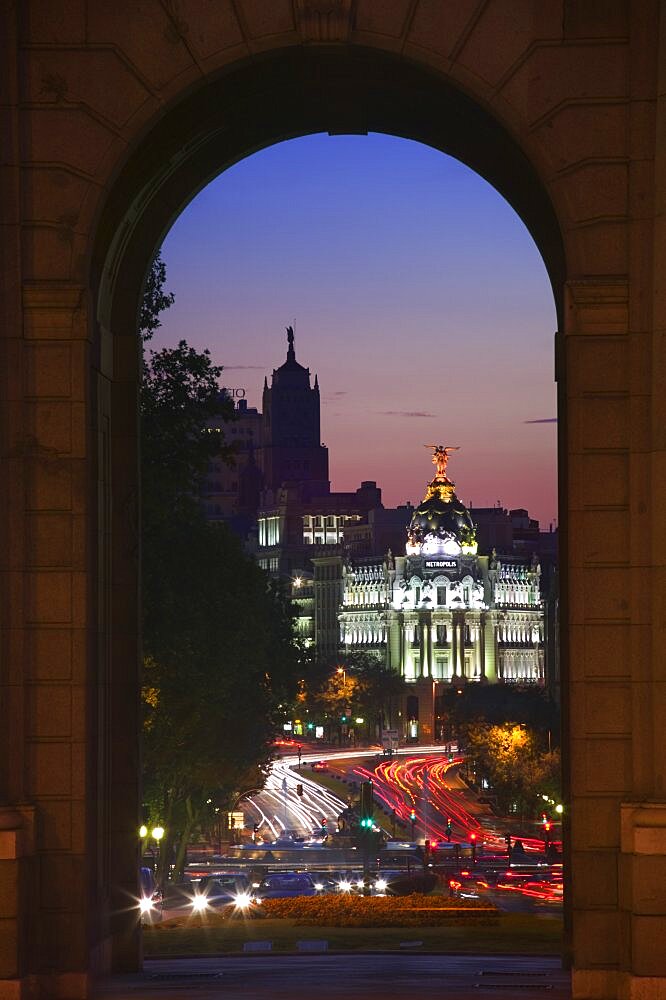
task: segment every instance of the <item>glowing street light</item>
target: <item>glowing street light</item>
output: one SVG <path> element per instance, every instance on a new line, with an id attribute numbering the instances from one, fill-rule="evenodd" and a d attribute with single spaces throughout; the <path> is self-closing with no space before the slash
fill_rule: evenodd
<path id="1" fill-rule="evenodd" d="M 144 839 L 146 838 L 148 834 L 148 830 L 146 825 L 142 824 L 139 829 L 139 837 L 140 839 Z"/>
<path id="2" fill-rule="evenodd" d="M 151 836 L 155 840 L 159 843 L 163 837 L 165 832 L 163 826 L 157 826 L 152 829 Z"/>

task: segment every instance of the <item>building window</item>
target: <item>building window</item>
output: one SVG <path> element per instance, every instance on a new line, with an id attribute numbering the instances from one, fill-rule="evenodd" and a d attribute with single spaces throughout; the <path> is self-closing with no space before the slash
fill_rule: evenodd
<path id="1" fill-rule="evenodd" d="M 437 604 L 440 606 L 446 606 L 446 600 L 447 588 L 444 586 L 437 586 L 436 590 L 437 598 Z"/>

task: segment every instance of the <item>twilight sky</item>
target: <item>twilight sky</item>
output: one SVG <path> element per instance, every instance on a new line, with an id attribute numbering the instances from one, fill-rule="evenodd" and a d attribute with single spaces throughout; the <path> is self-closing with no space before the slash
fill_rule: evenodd
<path id="1" fill-rule="evenodd" d="M 354 490 L 362 479 L 376 479 L 386 506 L 420 500 L 434 470 L 423 444 L 461 445 L 447 469 L 461 499 L 479 506 L 527 507 L 546 527 L 556 516 L 556 397 L 553 370 L 554 303 L 544 264 L 522 221 L 489 184 L 455 159 L 412 141 L 374 134 L 367 136 L 309 136 L 272 146 L 226 170 L 190 203 L 168 233 L 163 248 L 168 287 L 177 296 L 152 344 L 156 348 L 184 338 L 199 350 L 208 347 L 215 361 L 225 366 L 222 383 L 246 389 L 248 405 L 260 407 L 263 378 L 286 359 L 286 325 L 294 324 L 296 359 L 318 374 L 322 395 L 322 439 L 329 449 L 332 489 Z"/>

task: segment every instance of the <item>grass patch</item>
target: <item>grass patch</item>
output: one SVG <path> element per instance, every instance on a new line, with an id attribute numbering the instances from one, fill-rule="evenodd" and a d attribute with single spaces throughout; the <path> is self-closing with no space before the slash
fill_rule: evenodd
<path id="1" fill-rule="evenodd" d="M 272 940 L 274 953 L 295 952 L 297 941 L 312 938 L 329 940 L 329 951 L 363 952 L 368 951 L 399 951 L 401 942 L 422 941 L 424 952 L 558 954 L 562 946 L 562 920 L 522 914 L 502 914 L 492 926 L 400 927 L 366 928 L 352 927 L 340 928 L 319 926 L 313 927 L 299 925 L 293 919 L 229 920 L 214 913 L 204 918 L 190 918 L 186 921 L 169 921 L 144 929 L 144 952 L 147 957 L 224 954 L 242 952 L 245 941 Z"/>

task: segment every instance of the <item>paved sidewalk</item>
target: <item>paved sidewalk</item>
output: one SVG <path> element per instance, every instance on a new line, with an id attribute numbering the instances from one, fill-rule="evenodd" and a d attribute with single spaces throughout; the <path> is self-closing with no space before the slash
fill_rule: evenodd
<path id="1" fill-rule="evenodd" d="M 146 960 L 143 974 L 111 978 L 100 986 L 97 995 L 101 1000 L 190 1000 L 291 1000 L 295 997 L 307 997 L 313 1000 L 365 1000 L 369 997 L 381 997 L 385 1000 L 414 1000 L 418 998 L 453 1000 L 477 1000 L 480 996 L 501 1000 L 567 1000 L 570 996 L 570 979 L 557 958 L 533 956 L 488 956 L 361 954 L 344 953 L 318 956 L 303 955 Z"/>

